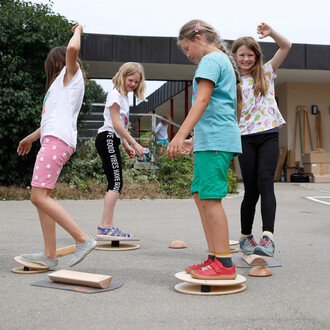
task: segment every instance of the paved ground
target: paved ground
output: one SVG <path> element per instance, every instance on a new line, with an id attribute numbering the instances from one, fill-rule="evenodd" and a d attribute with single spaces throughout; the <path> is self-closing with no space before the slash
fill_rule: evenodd
<path id="1" fill-rule="evenodd" d="M 238 269 L 239 274 L 247 277 L 247 289 L 242 293 L 224 296 L 199 296 L 180 294 L 173 290 L 178 281 L 174 277 L 175 273 L 183 270 L 185 265 L 202 260 L 206 254 L 206 245 L 194 200 L 119 200 L 116 210 L 117 223 L 124 230 L 132 233 L 141 238 L 141 248 L 135 251 L 119 252 L 95 251 L 73 269 L 78 271 L 113 275 L 113 281 L 123 283 L 121 289 L 92 295 L 31 286 L 34 281 L 48 278 L 47 273 L 32 275 L 19 275 L 9 272 L 16 265 L 12 258 L 24 252 L 34 252 L 42 249 L 41 232 L 36 211 L 29 201 L 0 201 L 1 246 L 0 293 L 0 329 L 202 329 L 330 329 L 329 255 L 330 241 L 330 184 L 276 184 L 278 207 L 276 229 L 276 258 L 283 266 L 273 269 L 273 276 L 265 278 L 248 277 L 248 269 Z M 94 234 L 102 211 L 102 201 L 60 201 L 87 233 Z M 238 196 L 225 198 L 223 202 L 229 221 L 231 239 L 239 239 L 239 210 L 242 197 L 241 192 Z M 58 234 L 58 247 L 74 244 L 69 235 L 59 227 Z M 184 240 L 189 247 L 181 250 L 168 249 L 169 242 L 177 239 Z M 255 225 L 255 235 L 259 238 L 261 231 L 260 215 L 258 210 Z M 61 257 L 58 269 L 66 269 L 71 256 Z M 305 198 L 314 197 L 323 203 Z"/>

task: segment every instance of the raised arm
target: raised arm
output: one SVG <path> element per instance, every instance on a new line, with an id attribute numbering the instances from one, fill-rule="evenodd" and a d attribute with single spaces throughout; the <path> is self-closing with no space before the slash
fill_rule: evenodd
<path id="1" fill-rule="evenodd" d="M 279 48 L 273 57 L 270 62 L 271 62 L 274 72 L 278 69 L 283 62 L 287 56 L 291 48 L 292 44 L 288 39 L 276 31 L 272 29 L 269 25 L 265 23 L 261 23 L 257 28 L 257 33 L 260 34 L 259 39 L 262 39 L 268 36 L 269 36 L 274 39 L 274 41 L 278 44 Z"/>
<path id="2" fill-rule="evenodd" d="M 79 67 L 79 64 L 77 63 L 78 55 L 80 48 L 81 41 L 81 37 L 83 33 L 83 29 L 81 25 L 77 23 L 72 29 L 73 33 L 74 33 L 67 46 L 66 55 L 66 70 L 67 70 L 64 83 L 66 85 L 69 83 L 77 71 Z"/>

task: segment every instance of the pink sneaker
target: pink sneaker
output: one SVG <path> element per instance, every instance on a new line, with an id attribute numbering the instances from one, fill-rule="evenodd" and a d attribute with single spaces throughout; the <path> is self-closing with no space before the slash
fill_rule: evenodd
<path id="1" fill-rule="evenodd" d="M 215 258 L 213 262 L 205 267 L 191 271 L 190 275 L 194 278 L 198 279 L 209 280 L 231 280 L 235 279 L 237 275 L 236 274 L 235 266 L 233 265 L 232 267 L 228 268 L 224 267 L 220 261 Z"/>
<path id="2" fill-rule="evenodd" d="M 185 267 L 185 271 L 189 274 L 193 271 L 200 269 L 209 265 L 213 262 L 213 260 L 209 258 L 203 262 L 189 266 Z"/>

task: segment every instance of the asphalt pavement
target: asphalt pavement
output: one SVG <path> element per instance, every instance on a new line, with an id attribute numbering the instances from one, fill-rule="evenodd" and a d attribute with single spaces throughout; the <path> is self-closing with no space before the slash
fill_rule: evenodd
<path id="1" fill-rule="evenodd" d="M 0 224 L 1 228 L 0 251 L 0 329 L 200 329 L 330 329 L 330 265 L 330 183 L 276 183 L 277 209 L 275 232 L 276 251 L 274 258 L 283 266 L 271 268 L 273 275 L 269 277 L 250 277 L 247 268 L 237 268 L 237 272 L 246 278 L 246 290 L 240 293 L 228 295 L 201 296 L 178 293 L 173 288 L 180 282 L 173 276 L 187 265 L 205 260 L 207 248 L 197 209 L 192 199 L 119 200 L 115 212 L 115 223 L 122 231 L 131 233 L 140 239 L 140 249 L 129 251 L 94 251 L 75 267 L 69 269 L 70 256 L 60 257 L 58 269 L 68 269 L 84 272 L 111 275 L 113 282 L 123 284 L 119 289 L 102 293 L 90 294 L 31 286 L 35 281 L 48 279 L 48 273 L 32 274 L 13 274 L 10 269 L 18 266 L 13 258 L 21 253 L 40 252 L 43 248 L 43 241 L 36 209 L 30 201 L 0 201 Z M 103 208 L 103 200 L 59 201 L 87 233 L 95 236 Z M 239 216 L 243 190 L 241 184 L 239 194 L 226 197 L 222 202 L 228 218 L 230 239 L 238 240 L 240 232 Z M 73 239 L 61 228 L 57 229 L 58 248 L 74 244 Z M 259 240 L 261 232 L 260 204 L 258 203 L 254 228 L 255 238 Z M 169 244 L 175 240 L 183 240 L 188 246 L 184 249 L 170 249 Z"/>

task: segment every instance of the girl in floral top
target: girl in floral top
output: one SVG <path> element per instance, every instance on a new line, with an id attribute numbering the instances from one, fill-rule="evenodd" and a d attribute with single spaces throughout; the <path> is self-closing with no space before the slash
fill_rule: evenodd
<path id="1" fill-rule="evenodd" d="M 260 39 L 270 36 L 277 44 L 279 48 L 271 60 L 263 66 L 261 48 L 257 41 L 250 37 L 241 37 L 234 42 L 232 49 L 241 71 L 241 84 L 243 96 L 243 105 L 239 124 L 241 135 L 243 152 L 239 157 L 239 161 L 243 178 L 245 191 L 244 197 L 241 207 L 241 231 L 240 244 L 241 250 L 247 254 L 254 254 L 273 256 L 275 248 L 273 235 L 276 209 L 276 202 L 273 182 L 279 155 L 279 140 L 278 133 L 279 129 L 285 122 L 279 110 L 275 99 L 274 80 L 277 76 L 276 71 L 289 53 L 292 43 L 286 38 L 274 30 L 267 24 L 262 23 L 256 28 Z M 252 232 L 256 203 L 261 195 L 261 211 L 263 227 L 263 233 L 259 245 L 255 241 Z"/>

